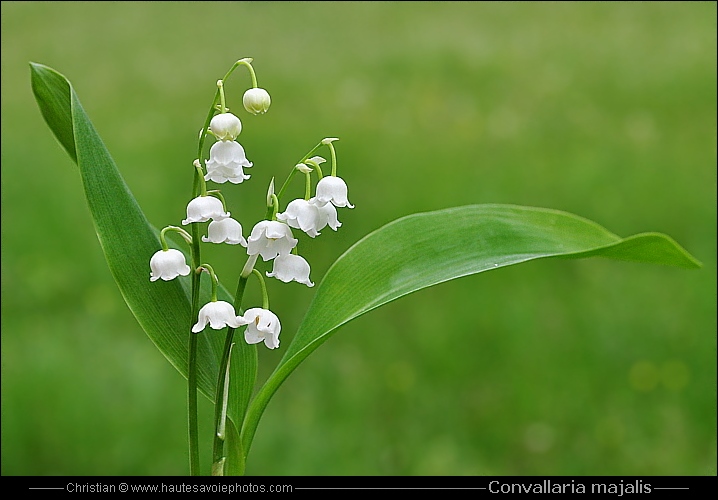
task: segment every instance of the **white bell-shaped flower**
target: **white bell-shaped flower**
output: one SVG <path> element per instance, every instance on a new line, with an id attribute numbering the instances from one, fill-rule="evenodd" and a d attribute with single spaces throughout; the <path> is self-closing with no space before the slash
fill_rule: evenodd
<path id="1" fill-rule="evenodd" d="M 242 129 L 242 125 L 240 119 L 232 113 L 222 113 L 214 116 L 210 122 L 209 129 L 220 141 L 234 141 L 240 133 Z"/>
<path id="2" fill-rule="evenodd" d="M 321 230 L 328 225 L 332 229 L 336 231 L 342 224 L 338 221 L 336 209 L 332 203 L 320 204 L 317 199 L 314 197 L 309 200 L 309 203 L 317 207 L 319 215 L 319 221 L 317 225 L 317 230 Z"/>
<path id="3" fill-rule="evenodd" d="M 225 301 L 211 301 L 201 308 L 198 315 L 198 322 L 192 328 L 192 332 L 197 333 L 203 330 L 209 322 L 209 326 L 213 329 L 219 330 L 227 326 L 237 328 L 249 322 L 242 317 L 236 315 L 234 308 L 231 304 Z"/>
<path id="4" fill-rule="evenodd" d="M 272 221 L 264 220 L 256 224 L 247 240 L 247 251 L 250 256 L 260 254 L 264 262 L 273 259 L 279 255 L 288 255 L 298 242 L 292 235 L 291 229 L 288 225 L 278 221 Z"/>
<path id="5" fill-rule="evenodd" d="M 265 113 L 271 105 L 271 99 L 269 94 L 265 89 L 259 88 L 253 88 L 246 91 L 243 96 L 243 104 L 246 110 L 251 113 L 256 115 Z"/>
<path id="6" fill-rule="evenodd" d="M 275 258 L 273 262 L 273 269 L 271 273 L 267 272 L 266 275 L 269 277 L 274 277 L 283 282 L 287 283 L 293 280 L 311 287 L 315 284 L 309 280 L 310 268 L 308 263 L 302 256 L 291 254 L 280 255 Z"/>
<path id="7" fill-rule="evenodd" d="M 218 183 L 223 183 L 227 181 L 236 184 L 242 183 L 245 180 L 250 178 L 250 175 L 244 174 L 243 168 L 251 168 L 253 164 L 247 160 L 245 152 L 242 146 L 233 140 L 228 141 L 217 141 L 210 149 L 209 159 L 206 163 L 207 169 L 207 173 L 204 177 L 206 181 L 212 181 Z"/>
<path id="8" fill-rule="evenodd" d="M 173 249 L 167 250 L 159 250 L 151 257 L 150 262 L 151 273 L 150 274 L 150 281 L 154 282 L 159 279 L 167 281 L 173 279 L 179 275 L 186 276 L 192 271 L 186 263 L 185 256 L 179 250 Z"/>
<path id="9" fill-rule="evenodd" d="M 228 217 L 221 220 L 213 220 L 208 226 L 208 237 L 202 236 L 202 242 L 222 243 L 226 243 L 234 245 L 239 244 L 246 247 L 247 243 L 242 234 L 242 227 L 240 223 L 234 219 Z"/>
<path id="10" fill-rule="evenodd" d="M 273 349 L 279 347 L 279 337 L 281 329 L 281 325 L 277 316 L 269 310 L 260 308 L 252 308 L 247 310 L 242 318 L 248 326 L 245 331 L 245 339 L 248 344 L 255 344 L 263 341 L 268 348 Z"/>
<path id="11" fill-rule="evenodd" d="M 205 222 L 211 219 L 217 220 L 221 220 L 230 216 L 230 212 L 224 212 L 224 208 L 222 203 L 218 198 L 211 196 L 200 196 L 190 201 L 187 207 L 187 219 L 183 220 L 181 224 L 185 225 L 196 222 Z"/>
<path id="12" fill-rule="evenodd" d="M 318 228 L 320 221 L 320 215 L 319 210 L 315 205 L 304 199 L 295 199 L 287 205 L 285 212 L 277 214 L 277 219 L 284 222 L 291 227 L 300 229 L 313 238 L 319 235 Z"/>
<path id="13" fill-rule="evenodd" d="M 349 203 L 347 193 L 348 189 L 346 183 L 340 177 L 332 176 L 325 176 L 317 183 L 316 190 L 316 196 L 317 204 L 322 206 L 330 202 L 337 207 L 345 207 L 354 208 L 354 206 Z"/>

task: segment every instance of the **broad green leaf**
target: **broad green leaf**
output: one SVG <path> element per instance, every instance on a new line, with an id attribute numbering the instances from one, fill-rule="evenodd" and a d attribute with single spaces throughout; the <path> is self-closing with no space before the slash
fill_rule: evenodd
<path id="1" fill-rule="evenodd" d="M 98 238 L 113 276 L 128 306 L 148 336 L 176 369 L 186 378 L 188 370 L 188 342 L 191 325 L 198 319 L 190 317 L 191 306 L 189 278 L 182 277 L 169 281 L 149 282 L 149 258 L 161 248 L 156 228 L 150 225 L 124 181 L 105 146 L 84 111 L 72 86 L 66 78 L 49 67 L 31 62 L 32 87 L 44 118 L 59 141 L 79 168 L 88 204 Z M 246 410 L 256 377 L 256 347 L 238 341 L 232 354 L 228 415 L 238 429 Z M 219 366 L 226 330 L 218 331 L 208 329 L 199 334 L 198 351 L 198 389 L 213 401 Z M 200 306 L 210 300 L 209 280 L 203 279 Z M 233 298 L 224 288 L 220 288 L 218 299 L 232 302 Z M 178 207 L 178 220 L 183 216 L 184 207 Z M 232 449 L 230 456 L 236 456 L 238 452 Z M 167 221 L 174 225 L 177 221 Z"/>
<path id="2" fill-rule="evenodd" d="M 415 291 L 456 278 L 541 258 L 578 258 L 600 256 L 616 259 L 697 268 L 700 264 L 668 236 L 657 233 L 645 233 L 622 239 L 594 222 L 568 213 L 555 210 L 507 205 L 474 205 L 411 215 L 394 221 L 369 234 L 345 252 L 331 267 L 317 288 L 315 296 L 297 333 L 277 367 L 253 401 L 247 414 L 242 433 L 244 452 L 248 453 L 259 419 L 270 398 L 295 367 L 325 341 L 341 326 L 355 318 L 380 306 Z"/>

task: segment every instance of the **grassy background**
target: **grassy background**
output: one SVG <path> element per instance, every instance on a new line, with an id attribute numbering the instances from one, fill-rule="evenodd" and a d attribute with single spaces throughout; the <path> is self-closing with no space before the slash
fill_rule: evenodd
<path id="1" fill-rule="evenodd" d="M 249 475 L 716 474 L 716 5 L 712 3 L 318 3 L 2 2 L 2 475 L 187 474 L 185 383 L 148 340 L 122 301 L 97 243 L 77 172 L 42 120 L 30 89 L 28 61 L 46 64 L 68 76 L 151 223 L 159 227 L 180 222 L 190 193 L 197 134 L 215 89 L 214 83 L 238 57 L 254 56 L 260 84 L 271 92 L 273 103 L 268 115 L 250 118 L 241 108 L 241 94 L 250 81 L 243 69 L 228 84 L 228 104 L 244 119 L 241 140 L 254 166 L 249 184 L 222 190 L 246 230 L 263 215 L 262 200 L 271 176 L 281 176 L 323 136 L 338 136 L 339 166 L 355 210 L 339 210 L 343 228 L 302 244 L 316 282 L 344 250 L 369 231 L 408 213 L 476 203 L 512 203 L 562 209 L 590 218 L 622 236 L 652 230 L 668 233 L 706 265 L 694 271 L 601 260 L 535 262 L 438 285 L 381 308 L 345 326 L 289 378 L 267 409 L 248 460 Z M 282 342 L 287 345 L 312 296 L 310 288 L 270 281 L 273 308 L 283 321 Z M 243 262 L 235 249 L 222 245 L 204 253 L 230 289 Z M 211 406 L 202 401 L 203 466 L 208 473 Z M 260 371 L 266 375 L 282 353 L 260 349 Z M 250 288 L 247 304 L 259 300 Z"/>

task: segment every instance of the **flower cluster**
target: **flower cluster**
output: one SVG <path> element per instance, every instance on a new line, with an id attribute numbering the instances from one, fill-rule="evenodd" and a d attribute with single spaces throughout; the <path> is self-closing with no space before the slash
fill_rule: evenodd
<path id="1" fill-rule="evenodd" d="M 333 143 L 337 138 L 325 138 L 307 154 L 290 172 L 287 180 L 278 194 L 274 194 L 274 181 L 272 181 L 267 198 L 267 216 L 255 224 L 248 237 L 244 239 L 242 224 L 227 211 L 224 199 L 218 190 L 207 190 L 206 182 L 240 184 L 251 177 L 244 172 L 254 164 L 248 160 L 244 148 L 236 141 L 242 130 L 242 121 L 225 106 L 224 82 L 236 66 L 246 65 L 252 75 L 253 87 L 245 92 L 243 99 L 244 109 L 254 115 L 265 114 L 271 103 L 269 92 L 256 86 L 256 77 L 250 63 L 252 59 L 244 59 L 237 62 L 224 79 L 217 82 L 218 89 L 210 116 L 200 133 L 200 155 L 205 138 L 212 136 L 217 140 L 209 149 L 209 157 L 203 165 L 201 157 L 193 162 L 196 174 L 194 198 L 188 203 L 182 226 L 191 226 L 196 239 L 199 230 L 194 225 L 210 222 L 201 241 L 207 243 L 238 245 L 246 248 L 247 260 L 239 280 L 248 280 L 252 273 L 259 279 L 263 297 L 262 307 L 248 308 L 242 316 L 236 313 L 235 307 L 240 308 L 242 296 L 235 297 L 235 305 L 217 299 L 218 278 L 210 264 L 200 264 L 198 245 L 194 243 L 193 236 L 180 227 L 168 226 L 159 234 L 162 248 L 150 258 L 150 281 L 167 280 L 189 275 L 192 270 L 187 264 L 183 252 L 168 247 L 165 237 L 167 231 L 177 231 L 190 245 L 196 280 L 192 284 L 196 287 L 203 271 L 212 277 L 212 300 L 199 309 L 197 321 L 191 328 L 192 333 L 199 333 L 207 327 L 217 330 L 227 327 L 234 329 L 245 326 L 245 341 L 250 344 L 264 342 L 269 349 L 278 348 L 281 325 L 278 317 L 269 309 L 267 292 L 262 273 L 254 269 L 259 257 L 265 262 L 272 261 L 272 270 L 265 273 L 266 277 L 275 278 L 285 283 L 295 281 L 310 287 L 315 286 L 310 277 L 310 265 L 297 251 L 298 239 L 293 236 L 292 229 L 298 229 L 315 239 L 327 225 L 335 231 L 341 226 L 337 214 L 337 207 L 354 208 L 348 199 L 346 182 L 336 175 L 336 153 Z M 305 197 L 291 200 L 280 213 L 280 200 L 289 181 L 298 171 L 305 175 Z M 322 146 L 328 147 L 331 154 L 331 175 L 323 175 L 321 164 L 327 161 L 320 156 L 310 156 Z M 317 176 L 315 191 L 312 197 L 312 172 Z"/>

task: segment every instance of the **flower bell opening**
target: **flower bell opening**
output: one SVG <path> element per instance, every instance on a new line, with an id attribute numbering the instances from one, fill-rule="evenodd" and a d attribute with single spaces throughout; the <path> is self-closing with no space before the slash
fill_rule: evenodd
<path id="1" fill-rule="evenodd" d="M 221 243 L 225 243 L 233 245 L 239 244 L 246 248 L 247 242 L 242 234 L 242 227 L 240 223 L 234 219 L 228 217 L 221 220 L 213 220 L 208 226 L 208 237 L 202 237 L 202 242 Z"/>
<path id="2" fill-rule="evenodd" d="M 211 219 L 216 220 L 221 220 L 230 217 L 230 213 L 224 211 L 224 207 L 222 203 L 219 199 L 212 196 L 200 196 L 190 201 L 186 209 L 187 218 L 181 222 L 184 225 L 197 222 L 205 222 Z"/>
<path id="3" fill-rule="evenodd" d="M 293 237 L 290 227 L 282 222 L 265 220 L 256 224 L 247 240 L 248 243 L 247 248 L 248 256 L 259 254 L 265 262 L 273 259 L 280 255 L 288 255 L 297 244 L 298 240 Z"/>
<path id="4" fill-rule="evenodd" d="M 192 328 L 192 333 L 198 333 L 205 329 L 208 323 L 212 329 L 218 330 L 228 326 L 233 328 L 237 328 L 248 323 L 243 317 L 235 315 L 234 307 L 229 303 L 225 301 L 212 301 L 203 306 L 200 310 L 198 316 L 198 322 Z"/>
<path id="5" fill-rule="evenodd" d="M 351 204 L 348 199 L 348 189 L 346 183 L 342 178 L 334 176 L 325 176 L 317 183 L 316 190 L 316 195 L 317 203 L 323 205 L 327 203 L 331 203 L 336 207 L 343 207 L 354 208 L 354 205 Z"/>
<path id="6" fill-rule="evenodd" d="M 217 183 L 224 183 L 228 181 L 234 184 L 239 184 L 250 178 L 250 175 L 245 174 L 243 168 L 249 168 L 254 165 L 246 157 L 245 150 L 240 144 L 233 140 L 226 141 L 217 141 L 210 149 L 209 159 L 206 163 L 207 169 L 207 173 L 204 178 L 207 181 L 211 181 Z"/>
<path id="7" fill-rule="evenodd" d="M 266 276 L 276 278 L 283 282 L 287 283 L 293 281 L 303 284 L 309 287 L 313 287 L 314 283 L 310 281 L 309 277 L 310 271 L 310 267 L 307 261 L 302 256 L 292 254 L 280 255 L 275 258 L 273 262 L 273 269 L 271 273 L 267 272 Z"/>

